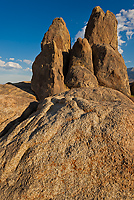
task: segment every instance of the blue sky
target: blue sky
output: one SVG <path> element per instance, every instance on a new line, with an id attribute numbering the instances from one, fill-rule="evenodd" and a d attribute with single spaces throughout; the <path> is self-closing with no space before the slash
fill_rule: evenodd
<path id="1" fill-rule="evenodd" d="M 40 0 L 36 1 L 32 0 L 0 0 L 0 29 L 0 85 L 9 81 L 14 82 L 30 80 L 32 73 L 32 63 L 41 50 L 40 44 L 45 33 L 48 29 L 52 22 L 54 18 L 58 17 L 62 17 L 66 23 L 68 29 L 70 33 L 71 37 L 72 44 L 75 42 L 76 38 L 80 36 L 83 37 L 85 26 L 88 21 L 91 14 L 92 10 L 95 6 L 100 6 L 105 12 L 109 10 L 115 14 L 118 20 L 119 50 L 123 57 L 125 61 L 127 67 L 134 67 L 134 0 L 121 1 L 113 0 L 105 0 L 95 1 L 85 0 L 81 1 L 77 0 L 72 0 L 64 1 L 58 0 L 56 1 L 52 0 L 48 1 L 44 0 Z"/>

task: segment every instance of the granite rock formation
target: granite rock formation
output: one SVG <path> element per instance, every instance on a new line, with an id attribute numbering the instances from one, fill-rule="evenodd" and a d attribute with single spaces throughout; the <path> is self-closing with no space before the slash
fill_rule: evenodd
<path id="1" fill-rule="evenodd" d="M 124 60 L 120 54 L 114 50 L 111 46 L 107 45 L 97 44 L 99 45 L 93 45 L 92 49 L 93 51 L 93 56 L 94 68 L 95 76 L 97 77 L 99 84 L 100 85 L 112 88 L 118 90 L 127 95 L 130 96 L 130 89 L 128 77 L 127 72 L 127 68 L 125 65 Z"/>
<path id="2" fill-rule="evenodd" d="M 105 15 L 104 11 L 98 6 L 93 9 L 93 10 L 87 25 L 85 33 L 85 39 L 86 37 L 89 42 L 89 43 L 92 47 L 93 44 L 106 44 L 110 45 L 113 49 L 118 50 L 117 30 L 117 24 L 118 24 L 117 20 L 115 16 L 112 12 L 108 11 L 107 11 Z"/>
<path id="3" fill-rule="evenodd" d="M 52 42 L 52 40 L 54 40 L 56 44 L 57 48 L 62 50 L 63 58 L 63 72 L 65 77 L 68 69 L 69 56 L 69 52 L 71 47 L 71 41 L 69 32 L 63 19 L 61 18 L 55 18 L 52 23 L 48 30 L 45 34 L 43 39 L 41 43 L 41 47 L 42 51 L 44 49 L 44 45 L 48 43 L 48 42 Z"/>
<path id="4" fill-rule="evenodd" d="M 48 199 L 59 200 L 67 199 L 71 200 L 78 199 L 110 199 L 114 200 L 119 199 L 133 199 L 133 183 L 134 165 L 133 161 L 134 155 L 134 102 L 129 98 L 130 92 L 126 67 L 122 57 L 117 50 L 117 22 L 114 15 L 108 10 L 106 14 L 97 6 L 93 11 L 85 32 L 92 38 L 82 39 L 78 39 L 71 51 L 69 60 L 69 38 L 65 36 L 67 31 L 64 21 L 60 18 L 56 18 L 45 35 L 42 42 L 42 50 L 33 63 L 33 75 L 31 85 L 37 96 L 42 101 L 37 102 L 36 98 L 29 86 L 23 87 L 27 84 L 12 84 L 0 85 L 0 98 L 1 102 L 0 117 L 0 200 L 29 200 L 33 199 L 40 200 Z M 66 79 L 66 83 L 71 89 L 67 89 L 64 83 L 65 75 Z M 91 26 L 91 35 L 88 27 Z M 66 76 L 66 72 L 69 66 L 69 70 Z"/>
<path id="5" fill-rule="evenodd" d="M 32 89 L 37 95 L 39 100 L 41 100 L 48 96 L 49 96 L 60 93 L 60 92 L 65 90 L 67 88 L 64 84 L 64 77 L 67 73 L 68 69 L 69 56 L 70 46 L 71 48 L 70 39 L 70 35 L 63 19 L 61 18 L 55 18 L 52 23 L 52 24 L 49 28 L 49 29 L 45 34 L 43 39 L 41 43 L 41 48 L 42 50 L 40 54 L 36 57 L 35 61 L 32 66 L 33 74 L 31 82 Z"/>
<path id="6" fill-rule="evenodd" d="M 129 96 L 130 96 L 130 90 L 128 77 L 127 73 L 127 69 L 124 63 L 122 56 L 118 53 L 117 30 L 117 21 L 115 15 L 108 10 L 105 15 L 103 10 L 98 6 L 93 9 L 92 14 L 87 25 L 84 39 L 78 38 L 74 45 L 72 49 L 70 50 L 70 36 L 65 23 L 62 18 L 58 18 L 54 19 L 52 24 L 49 29 L 45 34 L 41 44 L 42 48 L 42 52 L 40 54 L 36 59 L 33 65 L 32 89 L 37 95 L 40 101 L 45 98 L 45 97 L 60 93 L 66 89 L 66 87 L 64 84 L 64 79 L 66 84 L 68 88 L 77 87 L 85 87 L 94 86 L 101 85 L 115 89 L 120 91 Z M 50 49 L 47 49 L 48 44 L 54 42 L 55 45 L 53 53 Z M 54 56 L 55 50 L 60 52 L 57 57 Z M 54 66 L 54 70 L 50 70 L 52 64 Z M 49 62 L 47 61 L 47 57 L 51 58 Z M 69 50 L 71 55 L 69 57 Z M 56 58 L 53 60 L 53 56 Z M 89 70 L 90 72 L 86 71 Z"/>
<path id="7" fill-rule="evenodd" d="M 99 87 L 92 89 L 87 87 L 74 89 L 56 96 L 46 98 L 38 107 L 38 110 L 27 119 L 19 125 L 10 133 L 1 138 L 0 143 L 0 200 L 33 199 L 54 199 L 56 200 L 63 199 L 133 199 L 133 175 L 134 120 L 134 104 L 131 100 L 121 93 L 115 90 L 108 88 Z"/>
<path id="8" fill-rule="evenodd" d="M 36 94 L 39 100 L 41 100 L 45 98 L 45 97 L 52 96 L 52 95 L 60 93 L 62 91 L 66 90 L 66 87 L 64 83 L 63 68 L 63 58 L 62 51 L 59 49 L 58 49 L 54 40 L 52 40 L 51 44 L 50 42 L 44 45 L 43 49 L 40 54 L 36 57 L 35 61 L 32 66 L 33 74 L 31 82 L 31 87 L 32 89 Z"/>
<path id="9" fill-rule="evenodd" d="M 98 82 L 97 79 L 91 71 L 86 68 L 82 66 L 78 65 L 79 66 L 71 66 L 71 67 L 68 72 L 66 78 L 66 82 L 65 82 L 68 87 L 71 88 L 88 87 L 94 87 L 98 86 Z"/>
<path id="10" fill-rule="evenodd" d="M 82 66 L 86 68 L 92 72 L 93 74 L 94 72 L 93 68 L 92 55 L 92 51 L 91 47 L 88 42 L 86 38 L 83 39 L 79 38 L 78 38 L 74 45 L 73 46 L 73 47 L 70 53 L 70 59 L 69 68 L 71 68 L 71 66 Z"/>
<path id="11" fill-rule="evenodd" d="M 79 38 L 78 38 L 73 47 L 70 53 L 70 59 L 69 68 L 65 81 L 66 85 L 70 88 L 83 87 L 91 87 L 98 86 L 98 82 L 95 76 L 94 77 L 94 72 L 92 58 L 92 50 L 86 38 L 83 39 Z"/>
<path id="12" fill-rule="evenodd" d="M 52 23 L 52 24 L 49 28 L 47 32 L 45 34 L 41 43 L 41 48 L 43 51 L 45 44 L 46 44 L 50 42 L 52 42 L 52 40 L 54 40 L 56 44 L 57 48 L 62 50 L 62 52 L 69 52 L 70 48 L 71 48 L 70 35 L 65 23 L 63 19 L 61 18 L 55 18 Z"/>

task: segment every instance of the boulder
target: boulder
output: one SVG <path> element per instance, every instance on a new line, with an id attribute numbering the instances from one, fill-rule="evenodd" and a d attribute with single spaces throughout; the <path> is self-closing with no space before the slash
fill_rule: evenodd
<path id="1" fill-rule="evenodd" d="M 46 44 L 50 42 L 52 42 L 52 40 L 54 40 L 58 49 L 61 49 L 63 55 L 63 59 L 64 65 L 63 64 L 64 71 L 64 75 L 66 75 L 68 68 L 69 57 L 69 53 L 71 46 L 71 41 L 69 32 L 66 26 L 66 24 L 62 18 L 55 18 L 52 23 L 52 24 L 49 28 L 47 32 L 45 34 L 41 43 L 41 48 L 43 51 L 45 44 Z"/>
<path id="2" fill-rule="evenodd" d="M 94 72 L 93 68 L 92 55 L 92 50 L 86 38 L 83 39 L 79 38 L 78 38 L 74 45 L 73 46 L 73 47 L 70 53 L 70 60 L 69 67 L 74 66 L 82 66 L 86 68 L 92 72 L 93 74 Z"/>
<path id="3" fill-rule="evenodd" d="M 51 44 L 50 42 L 44 45 L 42 52 L 37 56 L 33 64 L 32 68 L 33 74 L 31 82 L 31 87 L 32 89 L 36 94 L 39 100 L 41 100 L 45 98 L 46 97 L 51 96 L 55 94 L 57 94 L 65 90 L 66 88 L 65 84 L 64 86 L 63 66 L 63 58 L 61 49 L 58 49 L 54 40 L 52 40 Z"/>
<path id="4" fill-rule="evenodd" d="M 9 124 L 12 122 L 13 122 L 18 118 L 19 118 L 29 105 L 29 104 L 33 102 L 37 102 L 36 97 L 32 90 L 31 89 L 31 83 L 29 82 L 20 82 L 18 83 L 11 83 L 3 84 L 5 85 L 0 84 L 0 137 L 3 133 L 2 132 L 7 126 Z"/>
<path id="5" fill-rule="evenodd" d="M 118 91 L 108 88 L 103 87 L 91 88 L 79 88 L 68 91 L 55 96 L 46 98 L 38 107 L 38 110 L 27 119 L 21 123 L 9 134 L 7 134 L 0 139 L 0 200 L 33 199 L 56 199 L 54 200 L 64 199 L 133 199 L 133 175 L 134 125 L 134 104 L 129 98 Z"/>
<path id="6" fill-rule="evenodd" d="M 109 44 L 113 49 L 118 50 L 117 29 L 117 24 L 118 24 L 117 20 L 115 16 L 112 12 L 108 11 L 107 11 L 105 15 L 104 11 L 98 6 L 93 9 L 93 10 L 87 25 L 85 32 L 85 37 L 89 42 L 91 46 L 94 44 Z"/>
<path id="7" fill-rule="evenodd" d="M 125 65 L 124 60 L 121 55 L 116 51 L 109 45 L 105 45 L 100 44 L 96 45 L 93 45 L 92 50 L 93 50 L 93 54 L 94 72 L 96 77 L 97 77 L 99 84 L 100 85 L 112 88 L 120 91 L 125 94 L 125 95 L 130 96 L 130 89 L 127 71 L 127 67 Z"/>
<path id="8" fill-rule="evenodd" d="M 66 78 L 66 82 L 65 82 L 68 87 L 71 88 L 86 87 L 94 87 L 98 86 L 98 82 L 97 79 L 91 71 L 86 68 L 82 66 L 78 65 L 79 66 L 71 66 L 71 68 L 70 68 L 68 73 L 67 74 Z"/>

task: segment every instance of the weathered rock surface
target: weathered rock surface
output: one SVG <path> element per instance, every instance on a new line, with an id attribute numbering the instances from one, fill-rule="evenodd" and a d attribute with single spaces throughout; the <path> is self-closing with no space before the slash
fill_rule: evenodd
<path id="1" fill-rule="evenodd" d="M 41 43 L 41 47 L 43 51 L 45 44 L 50 43 L 48 42 L 52 42 L 52 40 L 54 40 L 58 49 L 60 49 L 64 52 L 69 52 L 70 48 L 71 48 L 71 44 L 70 35 L 65 23 L 63 19 L 61 18 L 55 18 L 52 23 L 52 24 L 49 28 L 47 32 L 45 34 L 43 39 Z"/>
<path id="2" fill-rule="evenodd" d="M 73 46 L 72 50 L 71 51 L 69 67 L 74 66 L 82 66 L 86 68 L 92 72 L 93 74 L 94 72 L 93 68 L 92 55 L 92 50 L 86 38 L 82 39 L 80 38 L 79 37 Z"/>
<path id="3" fill-rule="evenodd" d="M 69 32 L 66 26 L 66 24 L 62 18 L 55 18 L 52 23 L 48 30 L 45 34 L 43 39 L 41 43 L 41 47 L 43 51 L 44 47 L 44 45 L 50 42 L 55 41 L 56 45 L 58 49 L 61 49 L 63 56 L 63 72 L 66 77 L 66 75 L 68 70 L 69 58 L 69 53 L 71 46 L 71 41 Z"/>
<path id="4" fill-rule="evenodd" d="M 91 71 L 86 68 L 82 66 L 71 66 L 71 68 L 70 68 L 68 73 L 67 74 L 66 78 L 66 82 L 65 82 L 68 87 L 71 88 L 86 87 L 94 87 L 98 86 L 98 82 L 97 79 Z"/>
<path id="5" fill-rule="evenodd" d="M 127 71 L 127 67 L 125 65 L 124 60 L 120 54 L 111 47 L 108 45 L 103 45 L 99 44 L 97 45 L 93 45 L 92 49 L 93 51 L 93 55 L 94 71 L 95 75 L 97 78 L 100 85 L 112 88 L 120 91 L 126 95 L 130 96 L 130 89 Z"/>
<path id="6" fill-rule="evenodd" d="M 0 84 L 0 132 L 11 122 L 15 120 L 21 116 L 21 115 L 29 105 L 31 103 L 35 101 L 36 101 L 36 97 L 32 90 L 31 89 L 31 83 L 29 82 L 22 82 L 20 83 L 14 83 L 3 84 L 5 85 Z"/>
<path id="7" fill-rule="evenodd" d="M 0 199 L 3 200 L 29 199 L 27 200 L 36 199 L 85 199 L 133 199 L 133 187 L 132 183 L 133 175 L 134 125 L 134 104 L 131 100 L 121 93 L 115 90 L 108 88 L 98 87 L 93 89 L 89 88 L 85 88 L 73 89 L 69 91 L 53 97 L 49 97 L 38 107 L 38 111 L 16 127 L 8 136 L 8 134 L 1 138 L 0 143 Z"/>
<path id="8" fill-rule="evenodd" d="M 98 86 L 98 82 L 95 76 L 94 77 L 94 72 L 92 58 L 92 50 L 86 38 L 83 39 L 79 38 L 78 38 L 73 47 L 70 54 L 70 59 L 69 70 L 66 77 L 65 81 L 66 85 L 70 88 L 83 87 L 94 87 Z"/>
<path id="9" fill-rule="evenodd" d="M 89 42 L 91 46 L 94 44 L 108 44 L 116 50 L 118 50 L 117 29 L 117 24 L 118 24 L 117 20 L 115 16 L 112 12 L 108 11 L 107 11 L 105 15 L 104 11 L 98 6 L 93 9 L 93 10 L 87 25 L 85 33 L 85 37 Z"/>
<path id="10" fill-rule="evenodd" d="M 45 98 L 46 97 L 51 96 L 55 94 L 57 94 L 67 89 L 64 83 L 63 68 L 63 59 L 62 52 L 61 50 L 57 48 L 55 41 L 53 41 L 50 43 L 45 44 L 41 53 L 36 57 L 35 61 L 32 66 L 33 74 L 31 82 L 31 87 L 32 89 L 36 94 L 39 100 L 41 100 Z"/>

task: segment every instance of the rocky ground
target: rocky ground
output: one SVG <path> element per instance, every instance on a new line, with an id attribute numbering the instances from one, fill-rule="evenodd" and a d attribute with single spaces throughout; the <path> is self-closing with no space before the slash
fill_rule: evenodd
<path id="1" fill-rule="evenodd" d="M 0 150 L 1 154 L 0 163 L 1 180 L 0 185 L 0 199 L 4 200 L 11 199 L 89 199 L 133 199 L 133 186 L 132 182 L 133 176 L 133 149 L 134 145 L 133 141 L 134 137 L 134 104 L 129 98 L 117 91 L 112 89 L 102 87 L 98 87 L 93 89 L 85 88 L 74 89 L 56 96 L 46 98 L 38 107 L 37 111 L 24 121 L 14 128 L 10 134 L 8 132 L 0 139 Z"/>
<path id="2" fill-rule="evenodd" d="M 11 83 L 3 84 L 5 85 L 0 84 L 0 123 L 0 132 L 11 122 L 15 120 L 19 117 L 21 116 L 21 115 L 29 105 L 32 102 L 37 101 L 35 93 L 31 90 L 31 83 L 29 82 L 21 82 L 19 83 Z"/>

